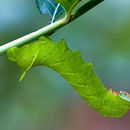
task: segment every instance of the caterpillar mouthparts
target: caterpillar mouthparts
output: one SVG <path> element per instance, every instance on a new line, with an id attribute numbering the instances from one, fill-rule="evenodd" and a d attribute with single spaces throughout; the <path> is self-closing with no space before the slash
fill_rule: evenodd
<path id="1" fill-rule="evenodd" d="M 126 92 L 120 91 L 120 94 L 124 94 L 126 96 L 130 97 L 130 94 Z"/>

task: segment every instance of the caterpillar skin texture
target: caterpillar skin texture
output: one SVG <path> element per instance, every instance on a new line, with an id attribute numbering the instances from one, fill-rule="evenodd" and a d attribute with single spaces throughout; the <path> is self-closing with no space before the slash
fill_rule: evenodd
<path id="1" fill-rule="evenodd" d="M 23 78 L 25 74 L 31 67 L 40 66 L 42 65 L 50 68 L 57 72 L 65 78 L 79 94 L 92 108 L 102 115 L 106 117 L 120 117 L 124 115 L 130 108 L 130 101 L 121 98 L 121 94 L 115 93 L 117 92 L 111 90 L 111 89 L 108 91 L 96 75 L 93 70 L 93 65 L 90 63 L 85 62 L 82 57 L 80 51 L 73 51 L 68 48 L 64 40 L 62 40 L 57 43 L 56 43 L 49 39 L 45 37 L 41 37 L 37 42 L 28 44 L 21 47 L 20 48 L 16 47 L 11 48 L 7 53 L 8 58 L 13 61 L 16 62 L 21 69 L 22 70 L 22 74 L 21 79 Z"/>

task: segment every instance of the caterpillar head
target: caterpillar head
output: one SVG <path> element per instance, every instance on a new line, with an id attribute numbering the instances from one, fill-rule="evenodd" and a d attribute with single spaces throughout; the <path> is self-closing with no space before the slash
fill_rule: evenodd
<path id="1" fill-rule="evenodd" d="M 117 117 L 115 118 L 120 117 L 122 116 L 129 110 L 130 106 L 129 100 L 124 98 L 120 92 L 116 92 L 115 90 L 112 90 L 112 88 L 110 88 L 107 93 L 103 99 L 101 103 L 101 106 L 99 110 L 98 110 L 100 114 L 101 114 L 107 117 Z"/>

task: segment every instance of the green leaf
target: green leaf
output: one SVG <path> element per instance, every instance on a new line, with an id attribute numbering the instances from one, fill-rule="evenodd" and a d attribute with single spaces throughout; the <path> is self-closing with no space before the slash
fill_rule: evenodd
<path id="1" fill-rule="evenodd" d="M 120 117 L 124 115 L 130 108 L 130 101 L 127 100 L 120 97 L 121 95 L 114 92 L 112 92 L 111 88 L 109 91 L 104 87 L 102 83 L 96 75 L 93 70 L 93 65 L 90 63 L 85 62 L 82 58 L 80 51 L 73 51 L 68 48 L 64 40 L 62 40 L 57 43 L 56 43 L 49 39 L 44 37 L 41 37 L 37 42 L 26 45 L 23 46 L 19 48 L 17 47 L 11 48 L 7 53 L 8 58 L 13 61 L 16 62 L 21 69 L 22 70 L 22 74 L 21 79 L 25 76 L 26 72 L 31 68 L 37 66 L 42 66 L 40 65 L 46 66 L 52 69 L 57 72 L 67 80 L 80 95 L 89 105 L 102 115 L 109 117 Z"/>
<path id="2" fill-rule="evenodd" d="M 36 2 L 37 6 L 41 13 L 42 14 L 49 14 L 51 17 L 51 23 L 64 12 L 64 8 L 66 12 L 66 18 L 70 19 L 69 18 L 72 12 L 72 9 L 77 5 L 75 4 L 79 4 L 77 3 L 81 1 L 82 0 L 36 0 Z"/>
<path id="3" fill-rule="evenodd" d="M 36 4 L 41 14 L 46 14 L 50 15 L 51 19 L 50 23 L 53 23 L 55 20 L 57 18 L 63 13 L 65 12 L 62 6 L 58 3 L 53 0 L 36 0 Z"/>
<path id="4" fill-rule="evenodd" d="M 59 3 L 63 6 L 66 11 L 66 13 L 69 17 L 71 13 L 73 8 L 82 0 L 54 0 Z"/>

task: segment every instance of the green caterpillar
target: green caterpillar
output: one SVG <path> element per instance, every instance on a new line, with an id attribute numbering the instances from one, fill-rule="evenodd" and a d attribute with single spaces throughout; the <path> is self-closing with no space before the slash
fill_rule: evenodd
<path id="1" fill-rule="evenodd" d="M 64 40 L 62 40 L 57 43 L 56 43 L 49 39 L 45 37 L 41 37 L 39 40 L 34 43 L 20 47 L 21 48 L 15 47 L 11 48 L 7 53 L 8 58 L 13 61 L 16 62 L 21 69 L 22 71 L 21 81 L 25 74 L 31 67 L 43 65 L 43 66 L 47 66 L 57 72 L 65 78 L 73 87 L 86 102 L 94 109 L 102 115 L 108 117 L 120 117 L 124 115 L 130 108 L 130 97 L 126 96 L 127 98 L 128 99 L 122 98 L 122 94 L 119 94 L 114 91 L 110 90 L 108 91 L 96 75 L 93 70 L 93 65 L 90 63 L 85 62 L 82 58 L 80 51 L 73 51 L 68 48 Z"/>

